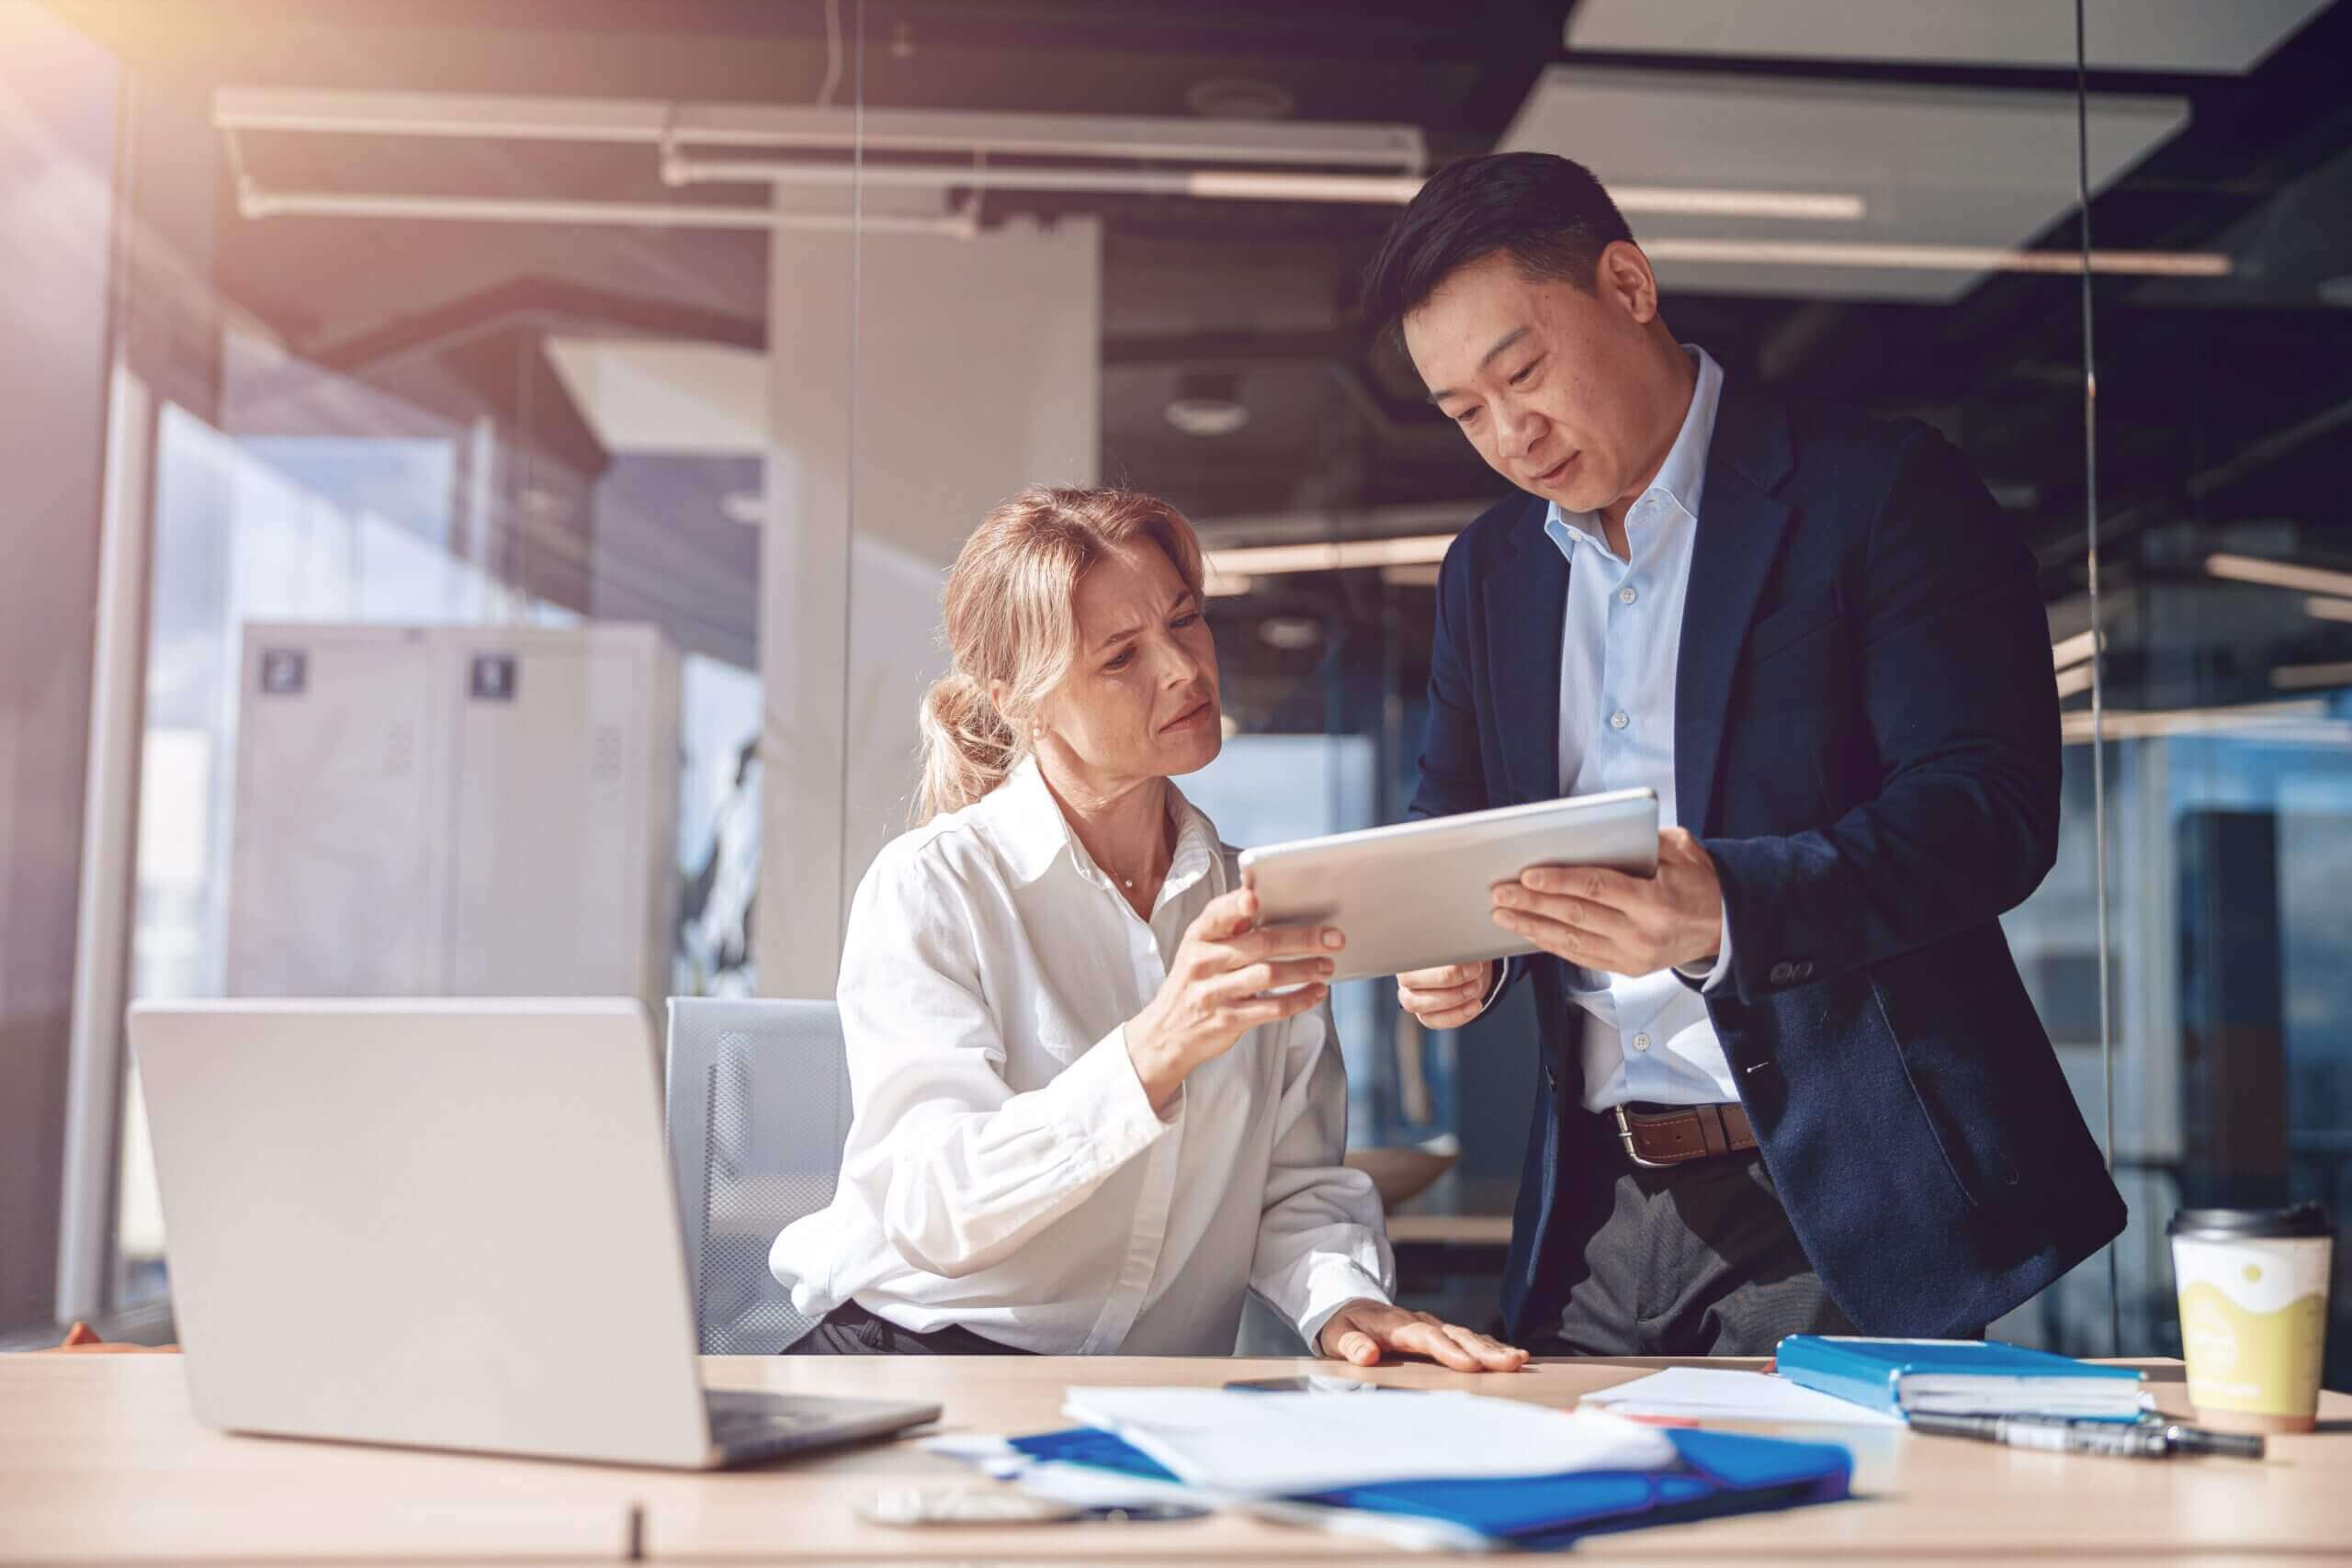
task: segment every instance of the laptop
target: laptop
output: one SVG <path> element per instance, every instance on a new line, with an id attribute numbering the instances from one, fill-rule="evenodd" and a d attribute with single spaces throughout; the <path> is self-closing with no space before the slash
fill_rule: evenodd
<path id="1" fill-rule="evenodd" d="M 694 1469 L 732 1466 L 894 1433 L 939 1418 L 937 1404 L 703 1389 L 651 1029 L 636 1000 L 304 1000 L 139 1004 L 129 1015 L 165 1222 L 173 1302 L 196 1416 L 225 1431 Z"/>

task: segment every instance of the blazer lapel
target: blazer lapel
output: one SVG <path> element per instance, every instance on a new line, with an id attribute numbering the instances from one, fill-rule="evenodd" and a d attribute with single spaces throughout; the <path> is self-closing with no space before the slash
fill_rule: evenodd
<path id="1" fill-rule="evenodd" d="M 1498 806 L 1551 799 L 1562 795 L 1558 751 L 1561 653 L 1568 576 L 1568 562 L 1543 531 L 1547 504 L 1531 497 L 1496 571 L 1485 581 L 1486 658 L 1496 693 L 1510 798 L 1491 803 Z"/>
<path id="2" fill-rule="evenodd" d="M 1681 825 L 1701 837 L 1713 831 L 1717 803 L 1718 762 L 1741 647 L 1793 511 L 1773 493 L 1792 465 L 1793 456 L 1786 412 L 1777 402 L 1724 389 L 1719 404 L 1686 592 L 1676 690 L 1675 762 L 1678 813 Z"/>

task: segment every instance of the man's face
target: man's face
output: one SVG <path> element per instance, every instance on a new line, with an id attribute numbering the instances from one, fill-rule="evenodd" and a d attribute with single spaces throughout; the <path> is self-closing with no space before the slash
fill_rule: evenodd
<path id="1" fill-rule="evenodd" d="M 1656 289 L 1645 262 L 1634 247 L 1619 243 L 1602 254 L 1593 291 L 1525 276 L 1509 254 L 1498 252 L 1455 270 L 1402 324 L 1406 346 L 1435 404 L 1453 421 L 1489 465 L 1517 486 L 1575 513 L 1594 513 L 1639 491 L 1672 444 L 1671 429 L 1661 442 L 1657 346 L 1649 329 L 1657 318 Z"/>

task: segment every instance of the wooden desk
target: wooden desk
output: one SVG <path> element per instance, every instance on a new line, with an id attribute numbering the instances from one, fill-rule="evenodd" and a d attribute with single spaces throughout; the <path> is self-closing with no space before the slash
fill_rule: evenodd
<path id="1" fill-rule="evenodd" d="M 852 1511 L 855 1499 L 894 1482 L 974 1482 L 975 1473 L 901 1441 L 739 1474 L 695 1475 L 221 1437 L 191 1421 L 175 1357 L 0 1357 L 0 1561 L 289 1558 L 616 1560 L 635 1533 L 645 1556 L 681 1560 L 913 1562 L 923 1559 L 1258 1562 L 1356 1560 L 1385 1554 L 1363 1542 L 1225 1515 L 1183 1523 L 902 1530 L 865 1524 Z M 1577 1557 L 1758 1563 L 1928 1559 L 2193 1557 L 2217 1562 L 2345 1556 L 2352 1530 L 2352 1396 L 2326 1395 L 2321 1434 L 2275 1439 L 2269 1461 L 2136 1461 L 2038 1454 L 1877 1427 L 1801 1428 L 1845 1442 L 1857 1455 L 1856 1502 L 1588 1539 Z M 1323 1364 L 1270 1360 L 711 1358 L 705 1373 L 714 1386 L 937 1398 L 958 1430 L 1023 1432 L 1056 1427 L 1069 1382 L 1214 1384 L 1230 1378 L 1283 1375 Z M 1422 1366 L 1386 1368 L 1377 1376 L 1403 1386 L 1464 1388 L 1559 1406 L 1667 1362 L 1547 1361 L 1519 1376 L 1481 1380 Z M 2147 1362 L 2165 1408 L 2185 1410 L 2177 1362 Z"/>

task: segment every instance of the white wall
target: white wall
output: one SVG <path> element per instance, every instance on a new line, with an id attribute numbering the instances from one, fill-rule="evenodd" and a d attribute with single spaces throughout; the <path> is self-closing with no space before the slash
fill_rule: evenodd
<path id="1" fill-rule="evenodd" d="M 1091 221 L 1065 221 L 1049 231 L 1017 226 L 971 239 L 871 233 L 857 241 L 856 330 L 851 323 L 851 241 L 839 235 L 779 232 L 771 246 L 769 509 L 762 568 L 761 668 L 766 694 L 764 832 L 755 953 L 762 992 L 776 997 L 831 996 L 848 900 L 872 855 L 902 828 L 916 779 L 917 703 L 945 661 L 937 643 L 940 582 L 957 548 L 989 506 L 1030 482 L 1093 484 L 1099 458 L 1100 228 Z"/>

